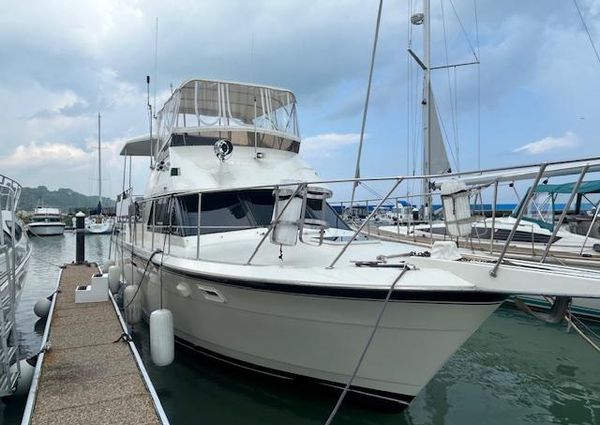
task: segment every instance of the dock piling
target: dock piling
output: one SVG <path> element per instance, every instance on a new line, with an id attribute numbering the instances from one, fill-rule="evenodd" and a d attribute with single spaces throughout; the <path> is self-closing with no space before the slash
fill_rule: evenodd
<path id="1" fill-rule="evenodd" d="M 85 260 L 85 214 L 80 211 L 75 215 L 76 219 L 76 259 L 75 264 L 84 264 Z"/>

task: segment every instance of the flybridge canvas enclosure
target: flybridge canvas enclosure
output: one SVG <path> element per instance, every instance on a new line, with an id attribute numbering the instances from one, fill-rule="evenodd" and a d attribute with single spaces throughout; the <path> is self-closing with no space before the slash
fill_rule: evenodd
<path id="1" fill-rule="evenodd" d="M 298 152 L 300 140 L 297 119 L 295 94 L 287 90 L 269 87 L 219 81 L 199 80 L 191 80 L 186 82 L 175 91 L 158 114 L 158 145 L 154 152 L 159 152 L 170 143 L 174 146 L 181 145 L 203 145 L 213 144 L 216 138 L 229 138 L 234 145 L 241 145 L 274 148 Z"/>

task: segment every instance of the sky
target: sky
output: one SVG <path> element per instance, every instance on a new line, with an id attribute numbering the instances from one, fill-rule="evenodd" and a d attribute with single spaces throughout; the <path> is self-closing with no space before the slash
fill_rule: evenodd
<path id="1" fill-rule="evenodd" d="M 121 189 L 122 158 L 118 155 L 124 140 L 148 132 L 145 75 L 152 75 L 151 97 L 160 109 L 173 87 L 192 77 L 254 82 L 289 88 L 296 93 L 302 138 L 301 153 L 323 178 L 353 177 L 378 5 L 378 0 L 195 1 L 35 0 L 25 2 L 5 2 L 0 19 L 0 98 L 5 106 L 0 118 L 0 171 L 27 186 L 67 187 L 88 194 L 97 193 L 96 163 L 97 113 L 102 115 L 103 194 L 114 197 Z M 600 121 L 600 66 L 573 2 L 565 0 L 432 0 L 432 65 L 456 64 L 480 60 L 480 65 L 433 71 L 433 86 L 453 168 L 467 170 L 600 155 L 598 128 Z M 406 50 L 410 46 L 419 55 L 422 51 L 422 27 L 409 25 L 409 15 L 422 10 L 421 1 L 385 1 L 383 10 L 361 169 L 362 176 L 388 176 L 419 173 L 421 145 L 420 125 L 421 75 Z M 577 0 L 596 46 L 600 48 L 600 0 Z M 134 161 L 134 188 L 141 189 L 149 168 L 146 160 Z M 157 74 L 154 69 L 155 23 L 158 16 Z"/>

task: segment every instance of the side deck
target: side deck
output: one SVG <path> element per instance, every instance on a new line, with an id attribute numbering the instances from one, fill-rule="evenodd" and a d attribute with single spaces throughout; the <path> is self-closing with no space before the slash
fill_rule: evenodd
<path id="1" fill-rule="evenodd" d="M 63 269 L 59 278 L 58 288 L 46 327 L 43 344 L 47 348 L 39 357 L 22 424 L 164 424 L 168 422 L 141 360 L 133 343 L 123 340 L 124 324 L 112 299 L 102 302 L 75 304 L 75 287 L 89 281 L 96 269 L 96 265 L 68 265 Z"/>

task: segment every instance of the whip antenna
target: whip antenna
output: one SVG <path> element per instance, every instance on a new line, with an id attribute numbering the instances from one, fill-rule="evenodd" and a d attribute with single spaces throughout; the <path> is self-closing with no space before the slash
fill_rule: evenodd
<path id="1" fill-rule="evenodd" d="M 157 84 L 158 78 L 157 80 L 158 66 L 158 41 L 159 21 L 157 15 L 155 23 L 155 33 L 154 66 L 154 75 L 153 98 L 153 109 L 156 114 L 156 90 Z"/>
<path id="2" fill-rule="evenodd" d="M 150 168 L 154 167 L 153 166 L 153 157 L 154 153 L 153 151 L 154 146 L 152 134 L 152 124 L 153 112 L 153 108 L 150 102 L 150 76 L 148 75 L 146 76 L 147 94 L 147 100 L 148 116 L 149 122 L 150 156 Z"/>

